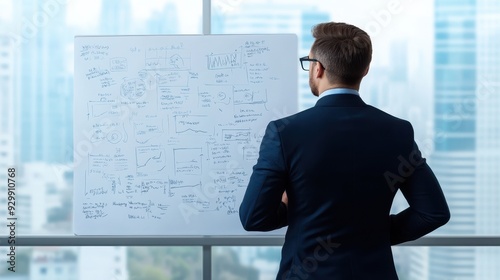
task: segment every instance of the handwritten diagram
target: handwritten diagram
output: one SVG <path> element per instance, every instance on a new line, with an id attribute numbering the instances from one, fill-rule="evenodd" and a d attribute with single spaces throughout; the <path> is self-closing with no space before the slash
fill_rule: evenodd
<path id="1" fill-rule="evenodd" d="M 146 85 L 144 81 L 140 79 L 136 78 L 132 78 L 130 79 L 126 78 L 123 82 L 121 86 L 121 96 L 122 96 L 130 100 L 134 100 L 144 95 L 146 91 Z"/>
<path id="2" fill-rule="evenodd" d="M 190 52 L 186 50 L 169 50 L 162 48 L 149 48 L 146 52 L 145 66 L 149 69 L 164 70 L 187 70 L 191 68 L 191 61 Z"/>
<path id="3" fill-rule="evenodd" d="M 207 64 L 209 70 L 238 68 L 241 67 L 242 63 L 242 54 L 239 52 L 232 52 L 234 53 L 216 54 L 212 54 L 207 56 Z"/>
<path id="4" fill-rule="evenodd" d="M 156 117 L 152 117 L 150 118 L 141 120 L 141 121 L 134 122 L 134 130 L 136 142 L 139 144 L 145 144 L 154 139 L 161 136 L 165 132 L 164 127 L 164 120 L 160 118 Z"/>
<path id="5" fill-rule="evenodd" d="M 161 171 L 166 165 L 166 154 L 164 149 L 159 146 L 148 146 L 144 147 L 136 147 L 136 166 L 138 171 L 146 172 L 149 171 Z"/>
<path id="6" fill-rule="evenodd" d="M 182 174 L 183 175 L 202 175 L 202 148 L 179 148 L 174 150 L 174 156 L 175 174 L 178 175 Z"/>
<path id="7" fill-rule="evenodd" d="M 188 133 L 200 134 L 204 134 L 208 133 L 209 123 L 210 125 L 210 120 L 209 116 L 205 115 L 179 115 L 175 117 L 175 132 L 179 134 Z"/>
<path id="8" fill-rule="evenodd" d="M 210 235 L 245 234 L 239 223 L 238 209 L 259 153 L 260 140 L 269 121 L 283 116 L 275 112 L 294 112 L 297 108 L 295 95 L 297 90 L 296 39 L 294 35 L 241 35 L 215 36 L 88 36 L 75 38 L 75 140 L 74 207 L 75 234 L 137 235 Z"/>

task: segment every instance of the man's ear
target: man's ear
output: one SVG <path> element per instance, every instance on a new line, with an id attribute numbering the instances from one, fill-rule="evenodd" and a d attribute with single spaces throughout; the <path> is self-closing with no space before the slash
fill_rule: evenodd
<path id="1" fill-rule="evenodd" d="M 317 67 L 315 67 L 315 74 L 316 78 L 320 78 L 324 76 L 325 74 L 325 69 L 319 62 L 315 62 L 317 63 Z"/>

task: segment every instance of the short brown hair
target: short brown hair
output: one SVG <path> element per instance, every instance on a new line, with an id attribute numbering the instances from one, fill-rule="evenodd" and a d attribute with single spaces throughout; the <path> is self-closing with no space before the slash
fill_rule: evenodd
<path id="1" fill-rule="evenodd" d="M 365 74 L 365 72 L 371 61 L 372 55 L 372 47 L 370 37 L 366 32 L 355 26 L 344 23 L 329 22 L 319 24 L 313 27 L 312 34 L 315 40 L 311 48 L 311 52 L 314 56 L 323 66 L 326 70 L 326 76 L 331 83 L 340 83 L 348 85 L 352 85 L 359 84 Z"/>

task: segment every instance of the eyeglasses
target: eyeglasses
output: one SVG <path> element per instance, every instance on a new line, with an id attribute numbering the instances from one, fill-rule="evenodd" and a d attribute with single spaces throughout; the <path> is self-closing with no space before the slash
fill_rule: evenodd
<path id="1" fill-rule="evenodd" d="M 316 59 L 312 58 L 309 58 L 309 56 L 305 56 L 300 58 L 299 59 L 299 60 L 301 64 L 302 69 L 305 71 L 309 71 L 310 67 L 310 62 L 318 62 L 323 67 L 321 63 L 321 62 Z M 307 63 L 304 63 L 305 62 Z"/>

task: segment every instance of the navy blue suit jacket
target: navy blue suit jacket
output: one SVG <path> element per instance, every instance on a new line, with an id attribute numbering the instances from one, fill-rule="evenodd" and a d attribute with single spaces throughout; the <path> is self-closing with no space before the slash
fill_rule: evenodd
<path id="1" fill-rule="evenodd" d="M 322 97 L 314 107 L 294 115 L 270 122 L 261 143 L 258 161 L 254 167 L 239 213 L 244 228 L 249 231 L 268 231 L 288 226 L 282 251 L 282 257 L 277 279 L 398 279 L 394 266 L 391 245 L 416 239 L 434 230 L 449 221 L 450 213 L 439 183 L 415 144 L 413 130 L 411 124 L 364 103 L 359 96 L 350 94 L 339 94 Z M 395 194 L 399 188 L 410 205 L 407 209 L 396 215 L 389 214 Z M 288 208 L 281 202 L 281 196 L 286 189 L 289 201 Z"/>

